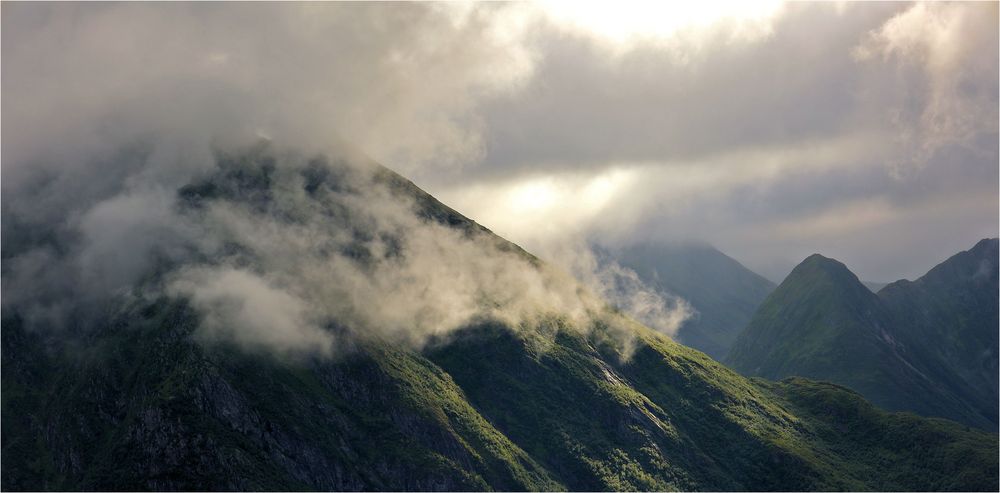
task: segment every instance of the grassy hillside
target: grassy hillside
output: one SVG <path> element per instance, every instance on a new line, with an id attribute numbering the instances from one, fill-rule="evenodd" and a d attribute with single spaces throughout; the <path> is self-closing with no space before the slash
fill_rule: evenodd
<path id="1" fill-rule="evenodd" d="M 997 425 L 997 313 L 996 240 L 985 240 L 972 249 L 942 263 L 916 282 L 900 281 L 887 286 L 874 295 L 841 263 L 815 254 L 801 263 L 761 306 L 727 358 L 732 367 L 745 374 L 773 379 L 800 376 L 835 382 L 855 390 L 886 409 L 912 411 L 922 415 L 944 417 L 994 431 Z"/>
<path id="2" fill-rule="evenodd" d="M 478 325 L 421 353 L 380 344 L 364 345 L 351 354 L 331 360 L 279 361 L 226 348 L 205 349 L 186 336 L 195 319 L 184 303 L 163 301 L 134 306 L 109 322 L 108 332 L 87 341 L 90 354 L 46 350 L 43 340 L 20 329 L 16 320 L 5 320 L 3 371 L 3 489 L 188 489 L 595 490 L 987 490 L 997 487 L 996 436 L 947 422 L 879 411 L 848 389 L 798 379 L 777 383 L 745 379 L 701 354 L 636 325 L 635 352 L 623 360 L 622 348 L 596 330 L 589 335 L 553 319 L 546 334 L 517 333 L 497 324 Z"/>

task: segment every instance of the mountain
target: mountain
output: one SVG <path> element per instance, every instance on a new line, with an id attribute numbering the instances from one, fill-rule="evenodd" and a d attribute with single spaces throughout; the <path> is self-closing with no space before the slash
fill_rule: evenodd
<path id="1" fill-rule="evenodd" d="M 704 352 L 719 361 L 724 357 L 759 305 L 775 287 L 772 282 L 751 271 L 735 260 L 709 245 L 699 244 L 637 244 L 614 252 L 612 257 L 622 265 L 635 271 L 644 283 L 663 293 L 675 295 L 685 299 L 697 312 L 679 328 L 676 338 L 679 342 Z"/>
<path id="2" fill-rule="evenodd" d="M 795 375 L 834 382 L 856 390 L 877 405 L 886 409 L 911 411 L 922 415 L 943 417 L 994 431 L 998 424 L 997 339 L 998 322 L 997 239 L 981 241 L 970 250 L 951 257 L 914 282 L 897 281 L 872 294 L 842 263 L 815 254 L 804 260 L 762 304 L 728 356 L 726 362 L 745 375 L 776 379 Z"/>
<path id="3" fill-rule="evenodd" d="M 961 401 L 969 403 L 977 413 L 988 418 L 996 430 L 998 410 L 998 367 L 998 301 L 1000 294 L 998 281 L 998 239 L 982 239 L 972 249 L 956 254 L 914 282 L 903 280 L 892 283 L 879 291 L 879 296 L 891 310 L 898 325 L 904 329 L 901 337 L 916 361 L 920 361 L 922 371 L 940 381 L 943 386 L 959 396 Z"/>
<path id="4" fill-rule="evenodd" d="M 254 219 L 245 237 L 234 233 L 194 254 L 164 259 L 130 291 L 119 292 L 96 314 L 93 326 L 43 327 L 18 305 L 4 305 L 2 339 L 2 474 L 3 490 L 668 490 L 989 490 L 998 486 L 997 436 L 947 421 L 881 411 L 845 387 L 794 378 L 780 382 L 746 379 L 701 353 L 607 310 L 583 319 L 557 311 L 517 325 L 499 316 L 473 316 L 451 331 L 435 330 L 417 342 L 386 329 L 401 319 L 415 332 L 434 307 L 421 306 L 417 318 L 351 318 L 370 307 L 383 316 L 401 308 L 401 298 L 391 298 L 409 281 L 401 275 L 376 298 L 365 295 L 322 329 L 339 343 L 335 352 L 274 349 L 278 335 L 299 334 L 279 316 L 298 304 L 279 304 L 283 296 L 322 294 L 323 308 L 335 307 L 364 284 L 358 278 L 326 277 L 323 265 L 310 263 L 293 281 L 307 284 L 316 273 L 323 282 L 301 292 L 286 288 L 242 303 L 215 303 L 213 277 L 198 277 L 191 290 L 159 288 L 196 263 L 245 267 L 284 287 L 280 271 L 299 258 L 266 259 L 276 248 L 304 247 L 329 263 L 351 262 L 336 273 L 378 276 L 382 267 L 421 258 L 421 227 L 431 229 L 430 241 L 448 235 L 440 226 L 510 262 L 499 265 L 450 251 L 443 257 L 499 276 L 522 264 L 524 277 L 546 268 L 544 263 L 467 219 L 384 168 L 359 181 L 331 162 L 287 163 L 266 149 L 220 158 L 217 171 L 178 190 L 175 208 L 199 222 L 221 213 L 235 230 L 244 214 Z M 407 229 L 387 203 L 372 203 L 375 196 L 410 204 L 422 222 Z M 228 293 L 262 288 L 247 275 L 228 285 Z M 259 245 L 279 224 L 292 225 L 297 235 L 277 229 L 278 244 Z M 398 235 L 370 229 L 374 216 Z M 360 182 L 376 187 L 378 194 L 360 195 Z M 254 316 L 218 319 L 229 310 Z M 320 226 L 345 233 L 327 238 Z M 492 296 L 483 306 L 507 306 Z M 429 265 L 431 274 L 449 265 Z M 347 283 L 344 291 L 322 290 Z M 448 286 L 462 281 L 447 275 Z"/>

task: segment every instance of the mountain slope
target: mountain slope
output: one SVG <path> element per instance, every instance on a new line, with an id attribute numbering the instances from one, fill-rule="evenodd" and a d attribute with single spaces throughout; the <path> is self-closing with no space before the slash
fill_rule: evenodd
<path id="1" fill-rule="evenodd" d="M 850 387 L 884 408 L 952 419 L 993 430 L 997 423 L 997 384 L 996 375 L 997 321 L 996 240 L 984 240 L 974 249 L 947 260 L 916 282 L 900 281 L 887 286 L 874 295 L 843 264 L 816 254 L 802 262 L 761 306 L 727 357 L 729 365 L 747 375 L 776 379 L 795 375 L 830 381 Z"/>
<path id="2" fill-rule="evenodd" d="M 28 326 L 16 307 L 5 307 L 2 333 L 2 487 L 6 490 L 306 490 L 627 490 L 812 490 L 816 489 L 983 490 L 997 487 L 996 436 L 952 423 L 878 411 L 848 389 L 800 380 L 774 383 L 743 378 L 702 354 L 610 312 L 585 322 L 554 312 L 529 327 L 490 317 L 474 319 L 455 332 L 435 334 L 418 346 L 391 338 L 393 333 L 349 334 L 349 328 L 334 322 L 324 329 L 341 337 L 343 347 L 336 353 L 263 353 L 241 340 L 207 340 L 198 296 L 168 293 L 157 297 L 121 293 L 92 328 L 61 332 Z M 275 156 L 261 150 L 226 161 L 220 173 L 180 190 L 178 204 L 202 215 L 212 203 L 247 201 L 261 214 L 286 216 L 321 210 L 325 221 L 363 228 L 359 218 L 329 204 L 297 202 L 292 210 L 275 203 L 281 184 L 269 178 Z M 540 262 L 384 170 L 375 175 L 395 193 L 410 196 L 419 215 L 429 222 L 448 225 L 471 237 L 481 236 L 537 269 Z M 349 257 L 367 270 L 382 259 L 362 230 L 350 236 Z M 405 239 L 381 254 L 391 258 L 414 254 Z M 222 251 L 248 262 L 248 244 L 229 244 Z M 323 187 L 341 187 L 336 174 L 315 173 Z M 165 274 L 153 273 L 144 283 L 162 283 Z M 314 187 L 316 180 L 303 180 L 299 186 Z M 310 200 L 327 200 L 310 192 Z"/>
<path id="3" fill-rule="evenodd" d="M 998 239 L 983 239 L 971 249 L 955 255 L 932 269 L 917 281 L 896 281 L 879 292 L 879 296 L 892 312 L 897 323 L 900 338 L 921 365 L 921 370 L 939 380 L 982 415 L 990 419 L 996 426 L 998 411 L 998 319 L 998 300 L 1000 296 L 998 277 Z"/>
<path id="4" fill-rule="evenodd" d="M 218 490 L 359 489 L 420 490 L 433 489 L 551 489 L 559 487 L 541 468 L 488 423 L 461 398 L 461 392 L 445 374 L 416 354 L 377 346 L 333 364 L 319 360 L 288 364 L 232 352 L 232 348 L 205 351 L 189 338 L 195 324 L 194 313 L 182 303 L 160 302 L 135 308 L 122 314 L 119 331 L 89 341 L 97 349 L 85 360 L 74 354 L 57 354 L 46 358 L 44 349 L 34 345 L 14 321 L 4 321 L 4 489 Z M 55 372 L 46 379 L 39 371 Z"/>
<path id="5" fill-rule="evenodd" d="M 611 344 L 568 327 L 553 327 L 552 339 L 523 337 L 502 326 L 472 327 L 454 341 L 429 349 L 426 355 L 382 345 L 368 346 L 340 360 L 284 363 L 231 352 L 230 348 L 205 349 L 188 337 L 194 316 L 182 303 L 158 302 L 123 313 L 117 336 L 101 335 L 91 359 L 65 354 L 49 356 L 13 322 L 5 321 L 3 456 L 5 489 L 190 489 L 623 490 L 632 489 L 741 490 L 986 489 L 996 486 L 995 436 L 967 430 L 953 423 L 880 412 L 846 389 L 799 380 L 775 383 L 748 381 L 699 353 L 639 327 L 636 353 L 623 362 Z"/>
<path id="6" fill-rule="evenodd" d="M 664 293 L 679 296 L 689 302 L 696 311 L 693 317 L 683 324 L 675 335 L 679 342 L 704 352 L 719 361 L 724 357 L 740 332 L 747 324 L 759 305 L 775 287 L 772 282 L 749 270 L 737 261 L 708 245 L 690 244 L 667 245 L 639 244 L 614 252 L 613 256 L 620 264 L 635 271 L 644 283 Z"/>

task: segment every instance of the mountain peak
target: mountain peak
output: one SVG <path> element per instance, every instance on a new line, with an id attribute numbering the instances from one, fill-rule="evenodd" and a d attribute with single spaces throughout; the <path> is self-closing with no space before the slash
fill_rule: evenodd
<path id="1" fill-rule="evenodd" d="M 813 253 L 796 266 L 782 283 L 784 285 L 790 281 L 795 282 L 800 279 L 806 281 L 815 282 L 822 278 L 825 278 L 834 283 L 839 285 L 843 284 L 856 285 L 862 288 L 866 289 L 856 275 L 844 264 L 836 260 L 817 253 Z"/>
<path id="2" fill-rule="evenodd" d="M 971 249 L 969 251 L 977 256 L 988 255 L 996 256 L 998 251 L 998 247 L 1000 247 L 1000 239 L 996 238 L 986 238 L 981 240 Z"/>
<path id="3" fill-rule="evenodd" d="M 872 353 L 870 330 L 866 329 L 872 321 L 877 325 L 884 325 L 885 314 L 878 304 L 878 299 L 842 262 L 814 253 L 803 260 L 763 302 L 733 346 L 726 360 L 733 368 L 745 374 L 767 378 L 780 378 L 792 374 L 813 378 L 822 378 L 821 368 L 823 359 L 816 353 L 823 348 L 834 347 L 850 348 L 845 354 Z M 795 367 L 797 373 L 788 373 L 788 369 Z"/>
<path id="4" fill-rule="evenodd" d="M 842 268 L 846 269 L 846 266 L 842 263 L 832 258 L 826 257 L 818 253 L 814 253 L 805 258 L 799 265 L 811 265 L 820 266 L 826 268 Z"/>
<path id="5" fill-rule="evenodd" d="M 968 250 L 957 253 L 933 268 L 915 282 L 919 285 L 924 286 L 955 285 L 967 283 L 980 284 L 997 278 L 998 258 L 998 241 L 995 237 L 981 240 Z M 905 286 L 909 283 L 897 283 L 901 286 Z"/>
<path id="6" fill-rule="evenodd" d="M 737 370 L 749 375 L 775 379 L 793 375 L 845 384 L 885 408 L 957 420 L 973 426 L 996 429 L 997 348 L 997 239 L 984 239 L 969 250 L 953 255 L 916 281 L 898 280 L 873 294 L 840 262 L 814 253 L 799 264 L 759 308 L 729 354 L 728 361 Z"/>

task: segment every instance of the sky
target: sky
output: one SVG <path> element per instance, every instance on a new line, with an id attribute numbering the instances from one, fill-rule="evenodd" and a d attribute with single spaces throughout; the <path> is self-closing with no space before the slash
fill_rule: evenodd
<path id="1" fill-rule="evenodd" d="M 249 3 L 2 4 L 2 160 L 4 208 L 26 217 L 65 217 L 112 187 L 128 186 L 132 193 L 155 193 L 170 184 L 184 183 L 214 143 L 263 137 L 311 151 L 350 147 L 405 175 L 452 207 L 540 256 L 555 255 L 562 245 L 585 242 L 612 248 L 639 242 L 704 241 L 763 275 L 779 282 L 800 260 L 816 252 L 842 261 L 865 281 L 914 278 L 951 255 L 998 234 L 998 58 L 997 3 L 774 3 L 734 2 L 253 4 Z M 152 147 L 152 164 L 137 171 L 100 165 L 140 139 Z M 55 192 L 26 202 L 20 193 L 43 181 Z"/>

